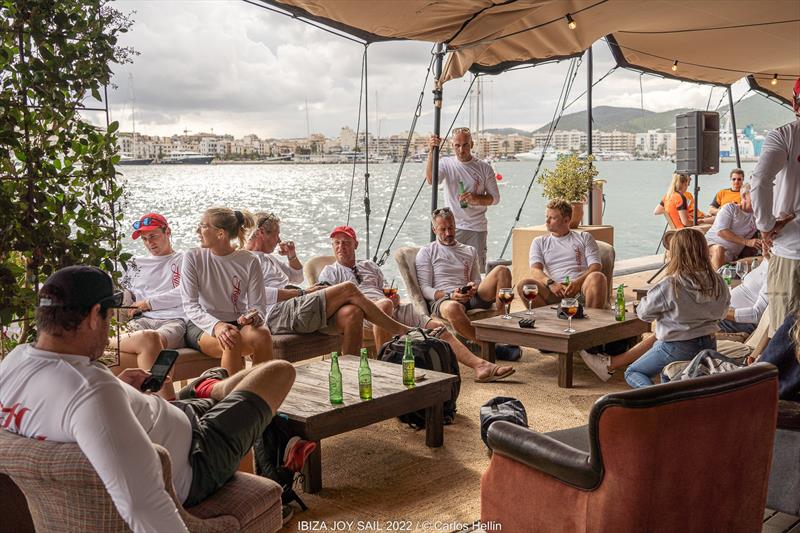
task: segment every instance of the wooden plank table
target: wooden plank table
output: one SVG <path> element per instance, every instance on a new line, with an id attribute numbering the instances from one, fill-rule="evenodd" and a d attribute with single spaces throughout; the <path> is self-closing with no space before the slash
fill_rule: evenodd
<path id="1" fill-rule="evenodd" d="M 572 326 L 577 332 L 569 334 L 563 331 L 567 326 L 567 320 L 558 319 L 555 310 L 548 306 L 535 309 L 535 328 L 519 328 L 518 319 L 530 317 L 522 312 L 512 314 L 513 320 L 506 320 L 498 316 L 471 322 L 482 349 L 482 358 L 495 362 L 495 343 L 505 343 L 542 349 L 558 353 L 559 363 L 558 383 L 560 387 L 572 387 L 573 356 L 580 350 L 589 348 L 610 342 L 640 335 L 650 330 L 650 324 L 639 320 L 629 309 L 626 315 L 626 320 L 619 322 L 615 320 L 614 311 L 588 308 L 584 311 L 588 318 L 572 320 Z"/>
<path id="2" fill-rule="evenodd" d="M 295 383 L 278 412 L 287 416 L 293 432 L 304 439 L 316 442 L 318 449 L 307 458 L 304 469 L 304 490 L 308 493 L 318 492 L 322 487 L 321 456 L 321 439 L 343 433 L 420 409 L 426 409 L 426 446 L 439 448 L 443 443 L 443 403 L 451 398 L 452 383 L 459 378 L 453 375 L 425 369 L 416 369 L 417 375 L 425 373 L 425 378 L 409 389 L 402 384 L 401 365 L 375 360 L 369 362 L 372 373 L 373 399 L 366 401 L 360 399 L 358 389 L 358 375 L 359 357 L 346 355 L 338 357 L 343 379 L 343 390 L 344 404 L 332 405 L 329 400 L 328 377 L 331 361 L 318 361 L 305 365 L 297 365 Z"/>

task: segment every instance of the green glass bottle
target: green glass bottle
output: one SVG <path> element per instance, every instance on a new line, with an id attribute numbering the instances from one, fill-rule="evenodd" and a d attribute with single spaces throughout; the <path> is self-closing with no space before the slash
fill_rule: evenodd
<path id="1" fill-rule="evenodd" d="M 332 352 L 331 357 L 331 366 L 329 374 L 329 399 L 332 404 L 339 404 L 343 403 L 343 392 L 342 375 L 338 361 L 338 352 Z"/>
<path id="2" fill-rule="evenodd" d="M 372 375 L 368 360 L 368 351 L 366 348 L 362 348 L 360 352 L 360 362 L 358 372 L 359 393 L 361 400 L 368 400 L 372 399 Z"/>
<path id="3" fill-rule="evenodd" d="M 569 287 L 570 283 L 571 283 L 570 278 L 569 276 L 565 276 L 564 280 L 562 284 L 565 288 Z"/>
<path id="4" fill-rule="evenodd" d="M 461 195 L 465 193 L 466 192 L 465 187 L 463 181 L 459 181 L 459 195 Z M 460 200 L 460 206 L 463 210 L 464 209 L 468 207 L 468 203 L 464 200 Z"/>
<path id="5" fill-rule="evenodd" d="M 625 308 L 624 285 L 620 284 L 617 289 L 616 297 L 615 316 L 615 321 L 624 321 L 626 312 Z"/>
<path id="6" fill-rule="evenodd" d="M 412 348 L 412 341 L 410 335 L 406 335 L 405 340 L 404 354 L 402 360 L 402 380 L 404 385 L 411 388 L 415 383 L 415 361 Z"/>

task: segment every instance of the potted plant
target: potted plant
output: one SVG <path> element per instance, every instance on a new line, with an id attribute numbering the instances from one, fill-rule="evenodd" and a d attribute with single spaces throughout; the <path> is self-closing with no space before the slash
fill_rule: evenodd
<path id="1" fill-rule="evenodd" d="M 542 196 L 549 199 L 563 198 L 572 204 L 573 212 L 570 224 L 571 229 L 577 228 L 583 219 L 583 206 L 589 192 L 591 180 L 599 173 L 593 165 L 594 157 L 591 155 L 587 157 L 581 157 L 577 154 L 570 154 L 559 157 L 554 170 L 546 169 L 536 180 L 543 188 Z"/>

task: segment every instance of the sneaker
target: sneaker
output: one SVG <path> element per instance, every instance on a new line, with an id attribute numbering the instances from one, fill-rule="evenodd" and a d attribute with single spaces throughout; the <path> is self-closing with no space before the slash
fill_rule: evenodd
<path id="1" fill-rule="evenodd" d="M 209 378 L 221 380 L 225 379 L 229 377 L 228 371 L 224 368 L 220 367 L 216 367 L 204 371 L 198 378 L 194 380 L 188 385 L 179 390 L 177 394 L 177 398 L 183 400 L 192 398 L 196 398 L 196 387 L 204 381 Z"/>
<path id="2" fill-rule="evenodd" d="M 293 472 L 299 472 L 301 471 L 308 456 L 315 451 L 317 447 L 316 443 L 302 439 L 297 436 L 293 436 L 287 443 L 284 454 L 283 461 L 283 467 Z"/>
<path id="3" fill-rule="evenodd" d="M 286 526 L 289 521 L 293 518 L 294 512 L 293 508 L 289 505 L 282 505 L 282 526 Z"/>
<path id="4" fill-rule="evenodd" d="M 497 344 L 495 348 L 496 359 L 500 360 L 509 361 L 516 361 L 520 359 L 522 355 L 521 350 L 519 346 L 504 344 Z"/>
<path id="5" fill-rule="evenodd" d="M 614 373 L 607 370 L 611 362 L 611 357 L 603 353 L 594 354 L 590 353 L 585 350 L 580 350 L 580 355 L 585 363 L 601 380 L 605 382 L 609 380 Z"/>

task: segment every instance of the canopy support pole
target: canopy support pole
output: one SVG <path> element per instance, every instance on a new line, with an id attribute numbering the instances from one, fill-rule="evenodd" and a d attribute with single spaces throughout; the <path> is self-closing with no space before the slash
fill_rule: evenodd
<path id="1" fill-rule="evenodd" d="M 736 164 L 737 168 L 741 168 L 740 150 L 739 149 L 738 138 L 735 115 L 734 106 L 732 95 L 732 86 L 728 85 L 728 89 L 729 111 L 730 113 L 734 147 L 736 160 Z"/>
<path id="2" fill-rule="evenodd" d="M 587 157 L 593 154 L 592 132 L 593 128 L 592 103 L 593 75 L 593 60 L 592 45 L 590 45 L 586 52 L 587 58 L 587 115 L 588 119 L 587 126 Z M 594 223 L 593 202 L 593 180 L 591 177 L 589 182 L 588 205 L 588 222 L 590 226 Z"/>
<path id="3" fill-rule="evenodd" d="M 442 85 L 441 81 L 445 43 L 437 43 L 436 46 L 434 66 L 434 87 L 433 91 L 434 115 L 434 135 L 439 137 L 441 132 Z M 440 147 L 436 146 L 432 148 L 432 173 L 431 212 L 437 209 L 438 197 L 438 183 Z M 436 237 L 431 226 L 430 240 L 434 241 Z"/>

